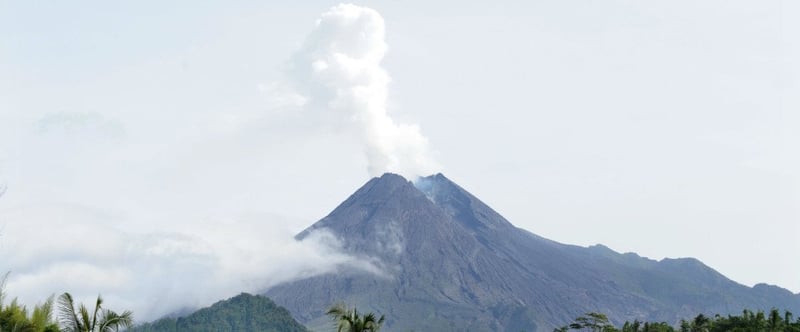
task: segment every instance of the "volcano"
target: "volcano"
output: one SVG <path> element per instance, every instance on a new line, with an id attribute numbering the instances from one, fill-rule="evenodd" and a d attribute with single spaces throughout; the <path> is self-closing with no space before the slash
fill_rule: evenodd
<path id="1" fill-rule="evenodd" d="M 800 295 L 775 286 L 761 285 L 749 287 L 736 283 L 695 259 L 690 258 L 653 260 L 631 253 L 621 254 L 601 245 L 582 247 L 558 243 L 516 227 L 480 200 L 441 174 L 421 178 L 413 183 L 396 174 L 386 174 L 370 180 L 328 215 L 296 236 L 301 241 L 317 231 L 330 232 L 340 240 L 345 252 L 379 269 L 378 273 L 357 269 L 342 268 L 336 272 L 279 285 L 267 290 L 265 294 L 292 312 L 296 318 L 313 329 L 331 326 L 324 313 L 331 304 L 339 302 L 357 306 L 361 311 L 373 311 L 387 316 L 385 329 L 391 331 L 550 331 L 587 312 L 604 312 L 615 324 L 634 319 L 674 323 L 683 318 L 690 319 L 699 313 L 714 314 L 739 313 L 746 308 L 751 310 L 777 308 L 800 312 Z"/>

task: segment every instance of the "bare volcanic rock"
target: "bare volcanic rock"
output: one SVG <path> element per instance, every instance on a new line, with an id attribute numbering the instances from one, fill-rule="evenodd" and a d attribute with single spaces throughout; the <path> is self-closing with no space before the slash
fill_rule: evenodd
<path id="1" fill-rule="evenodd" d="M 330 326 L 323 313 L 332 303 L 341 302 L 386 315 L 386 330 L 391 331 L 550 331 L 587 312 L 604 312 L 616 323 L 634 319 L 661 320 L 673 323 L 682 318 L 689 318 L 699 313 L 739 313 L 744 308 L 769 310 L 772 306 L 800 313 L 800 296 L 783 289 L 763 285 L 752 288 L 735 283 L 695 259 L 669 259 L 654 261 L 631 253 L 621 254 L 601 245 L 586 248 L 558 243 L 517 228 L 474 196 L 441 174 L 420 178 L 415 184 L 396 174 L 385 174 L 369 181 L 327 216 L 296 236 L 301 240 L 316 230 L 325 229 L 341 239 L 346 252 L 379 266 L 383 273 L 369 273 L 362 270 L 345 270 L 280 285 L 267 290 L 266 295 L 291 311 L 295 317 L 311 328 Z"/>

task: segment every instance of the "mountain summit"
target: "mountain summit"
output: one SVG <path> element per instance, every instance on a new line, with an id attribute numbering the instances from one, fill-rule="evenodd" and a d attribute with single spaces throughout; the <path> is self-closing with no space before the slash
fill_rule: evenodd
<path id="1" fill-rule="evenodd" d="M 375 274 L 356 270 L 318 276 L 273 287 L 265 293 L 312 328 L 326 326 L 324 310 L 334 302 L 344 302 L 387 315 L 387 330 L 488 331 L 552 330 L 587 312 L 604 312 L 615 322 L 637 319 L 672 321 L 702 313 L 739 313 L 743 308 L 769 310 L 772 306 L 800 312 L 800 296 L 776 287 L 759 286 L 752 288 L 735 283 L 695 259 L 666 259 L 657 262 L 631 253 L 620 254 L 600 245 L 587 248 L 557 243 L 516 227 L 480 200 L 441 174 L 421 178 L 413 183 L 398 175 L 385 174 L 370 180 L 327 216 L 296 236 L 301 241 L 314 231 L 325 229 L 341 239 L 346 252 L 376 264 L 385 273 Z"/>

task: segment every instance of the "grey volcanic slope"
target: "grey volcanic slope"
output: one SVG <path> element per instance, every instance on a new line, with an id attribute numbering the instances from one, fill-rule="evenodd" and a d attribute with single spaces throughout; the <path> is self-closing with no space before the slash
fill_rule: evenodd
<path id="1" fill-rule="evenodd" d="M 358 270 L 344 270 L 273 287 L 265 294 L 291 311 L 297 319 L 313 328 L 328 326 L 323 311 L 334 302 L 343 302 L 387 315 L 386 329 L 392 331 L 426 330 L 445 331 L 551 331 L 554 327 L 564 325 L 583 313 L 595 311 L 605 313 L 616 323 L 636 319 L 658 320 L 673 323 L 700 313 L 714 314 L 739 313 L 743 308 L 767 310 L 774 307 L 800 313 L 800 295 L 774 286 L 760 285 L 750 288 L 732 281 L 695 259 L 667 259 L 655 261 L 631 253 L 620 254 L 600 245 L 587 248 L 562 244 L 538 236 L 514 226 L 492 209 L 441 174 L 421 178 L 415 185 L 398 175 L 385 174 L 371 180 L 324 218 L 296 236 L 301 240 L 318 229 L 327 229 L 342 240 L 346 251 L 356 256 L 379 263 L 385 274 L 377 275 Z"/>

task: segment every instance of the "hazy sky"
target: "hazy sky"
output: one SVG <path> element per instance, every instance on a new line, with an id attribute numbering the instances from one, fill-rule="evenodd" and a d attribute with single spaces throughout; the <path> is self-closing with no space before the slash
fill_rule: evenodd
<path id="1" fill-rule="evenodd" d="M 380 1 L 356 3 L 376 10 L 329 11 L 336 1 L 130 1 L 0 1 L 0 185 L 8 188 L 0 203 L 0 271 L 12 271 L 7 292 L 36 302 L 53 292 L 71 291 L 88 297 L 101 291 L 109 302 L 136 309 L 147 319 L 181 305 L 200 304 L 292 278 L 328 271 L 351 259 L 335 253 L 335 238 L 297 245 L 290 236 L 325 215 L 373 175 L 387 168 L 407 175 L 439 170 L 497 210 L 515 225 L 560 242 L 584 245 L 601 243 L 621 252 L 632 251 L 651 258 L 695 257 L 746 286 L 765 281 L 800 293 L 800 40 L 800 4 L 792 1 L 529 1 L 484 3 L 465 1 Z M 197 288 L 217 290 L 197 295 Z"/>

